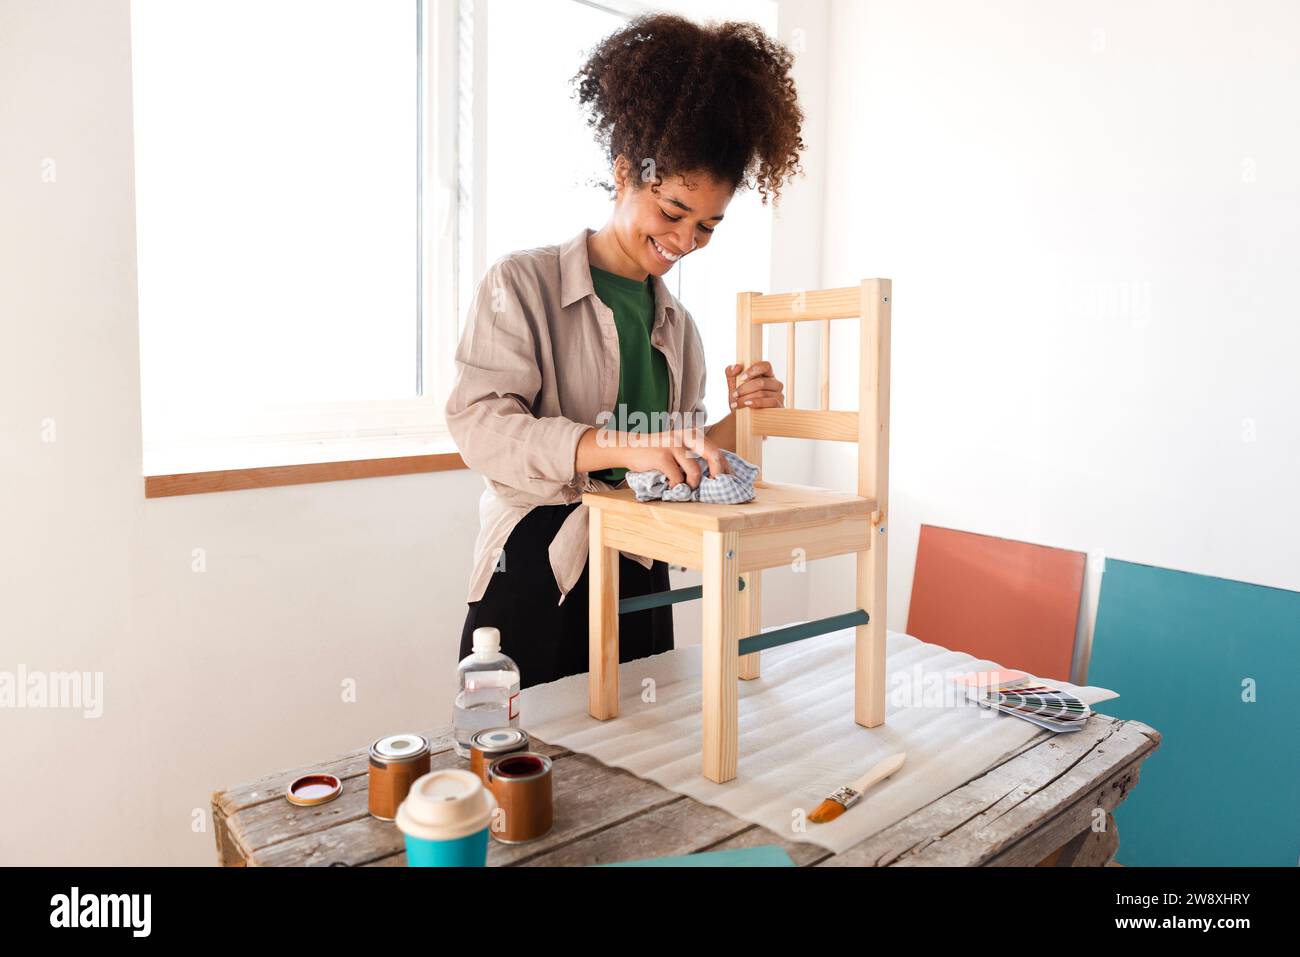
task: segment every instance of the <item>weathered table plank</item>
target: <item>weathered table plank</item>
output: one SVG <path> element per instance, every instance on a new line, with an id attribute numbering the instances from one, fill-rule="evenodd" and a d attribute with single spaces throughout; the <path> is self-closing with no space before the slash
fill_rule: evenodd
<path id="1" fill-rule="evenodd" d="M 1145 725 L 1097 714 L 1082 731 L 1056 736 L 1045 730 L 997 766 L 838 856 L 810 842 L 793 840 L 585 756 L 534 739 L 534 746 L 555 761 L 555 827 L 544 839 L 519 845 L 490 844 L 488 863 L 492 866 L 582 865 L 773 844 L 783 847 L 800 866 L 925 865 L 1097 865 L 1109 862 L 1119 844 L 1111 813 L 1136 783 L 1140 764 L 1159 745 L 1159 734 Z M 365 748 L 323 764 L 277 773 L 212 796 L 218 858 L 222 864 L 392 866 L 405 864 L 402 836 L 393 825 L 372 819 L 367 812 Z M 313 808 L 296 808 L 282 798 L 294 777 L 312 770 L 326 770 L 344 780 L 344 793 L 333 802 Z M 452 747 L 449 728 L 432 734 L 431 767 L 464 766 Z"/>
<path id="2" fill-rule="evenodd" d="M 903 864 L 960 865 L 993 863 L 1034 864 L 1090 826 L 1093 808 L 1104 804 L 1108 812 L 1123 799 L 1131 785 L 1125 774 L 1132 765 L 1134 781 L 1137 767 L 1158 745 L 1159 734 L 1144 724 L 1095 715 L 1083 730 L 1039 739 L 1018 755 L 845 852 L 822 863 L 832 866 L 851 866 Z M 1033 836 L 1034 840 L 1016 854 L 1009 854 L 1010 847 Z"/>

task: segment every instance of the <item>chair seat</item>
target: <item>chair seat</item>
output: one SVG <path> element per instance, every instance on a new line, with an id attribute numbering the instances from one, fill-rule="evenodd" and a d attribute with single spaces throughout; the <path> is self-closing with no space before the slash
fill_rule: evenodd
<path id="1" fill-rule="evenodd" d="M 734 531 L 818 522 L 856 515 L 871 515 L 877 508 L 876 500 L 849 493 L 799 485 L 760 482 L 755 485 L 755 499 L 739 505 L 664 501 L 638 502 L 632 489 L 584 493 L 583 501 L 588 507 L 651 517 L 657 522 L 679 527 L 713 531 Z"/>

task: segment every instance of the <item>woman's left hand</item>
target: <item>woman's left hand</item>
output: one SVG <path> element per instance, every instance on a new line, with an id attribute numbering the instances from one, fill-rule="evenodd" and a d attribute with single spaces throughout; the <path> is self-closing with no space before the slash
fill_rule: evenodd
<path id="1" fill-rule="evenodd" d="M 734 411 L 741 408 L 784 408 L 784 384 L 774 376 L 771 364 L 767 361 L 760 361 L 746 368 L 739 363 L 726 367 L 730 408 Z"/>

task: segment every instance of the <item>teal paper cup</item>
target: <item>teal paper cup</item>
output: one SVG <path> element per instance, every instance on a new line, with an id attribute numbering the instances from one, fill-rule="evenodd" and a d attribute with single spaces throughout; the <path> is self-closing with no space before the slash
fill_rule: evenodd
<path id="1" fill-rule="evenodd" d="M 397 812 L 396 825 L 404 833 L 408 867 L 483 867 L 486 863 L 490 823 L 498 803 L 476 774 L 463 769 L 444 769 L 430 772 L 415 781 Z"/>

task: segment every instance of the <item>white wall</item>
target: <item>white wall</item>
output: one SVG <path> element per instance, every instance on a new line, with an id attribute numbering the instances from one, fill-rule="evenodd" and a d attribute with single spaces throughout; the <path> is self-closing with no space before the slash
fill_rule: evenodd
<path id="1" fill-rule="evenodd" d="M 325 759 L 397 729 L 430 727 L 448 721 L 479 481 L 463 472 L 150 500 L 143 499 L 134 262 L 128 7 L 126 2 L 46 3 L 5 1 L 0 7 L 0 126 L 5 132 L 0 181 L 0 270 L 5 342 L 0 376 L 4 482 L 0 669 L 103 671 L 104 715 L 90 720 L 70 711 L 1 710 L 0 727 L 6 786 L 0 793 L 0 863 L 213 863 L 213 835 L 191 831 L 192 809 L 206 809 L 212 791 L 278 769 Z M 340 700 L 345 677 L 357 682 L 356 704 Z M 191 570 L 196 547 L 206 551 L 206 572 Z M 41 180 L 46 158 L 56 162 L 54 183 Z M 54 443 L 41 441 L 46 418 L 54 420 Z"/>
<path id="2" fill-rule="evenodd" d="M 823 184 L 827 160 L 828 110 L 827 97 L 828 6 L 825 0 L 780 0 L 774 32 L 795 54 L 793 76 L 805 118 L 802 134 L 806 147 L 801 162 L 805 172 L 788 181 L 772 214 L 770 261 L 757 270 L 729 249 L 732 213 L 697 265 L 726 275 L 730 290 L 705 306 L 687 297 L 684 301 L 697 320 L 711 324 L 701 331 L 716 363 L 711 370 L 708 408 L 715 421 L 723 410 L 721 400 L 713 397 L 720 372 L 716 358 L 727 354 L 723 367 L 736 359 L 735 292 L 752 291 L 767 293 L 816 288 L 820 285 L 824 207 Z M 810 575 L 786 566 L 763 571 L 762 616 L 764 625 L 776 625 L 826 614 L 810 609 Z M 775 437 L 764 439 L 763 478 L 768 481 L 812 484 L 815 443 Z M 796 347 L 796 385 L 805 408 L 816 402 L 814 394 L 805 391 L 817 376 L 819 354 L 815 340 L 801 335 Z M 688 604 L 674 607 L 675 634 L 679 644 L 700 642 L 698 607 Z M 778 377 L 789 381 L 784 333 L 769 337 L 764 352 Z M 757 287 L 744 277 L 756 272 L 766 272 L 770 278 L 765 287 Z M 699 584 L 699 572 L 684 572 L 677 585 Z M 744 203 L 754 202 L 754 193 L 745 193 Z M 750 228 L 744 220 L 734 223 L 734 228 Z M 699 13 L 684 9 L 683 13 L 699 18 Z"/>
<path id="3" fill-rule="evenodd" d="M 1300 589 L 1300 501 L 1294 492 L 1300 456 L 1300 297 L 1294 268 L 1300 257 L 1299 5 L 1287 2 L 1194 3 L 1105 0 L 1090 3 L 834 0 L 831 10 L 830 97 L 824 285 L 843 285 L 877 274 L 894 279 L 889 626 L 904 628 L 919 524 L 936 524 L 1291 589 Z M 818 447 L 817 482 L 848 487 L 852 459 L 843 448 Z M 845 563 L 821 580 L 813 602 L 837 606 L 851 581 Z"/>
<path id="4" fill-rule="evenodd" d="M 0 793 L 0 864 L 211 864 L 215 859 L 212 833 L 192 831 L 192 810 L 206 809 L 212 791 L 270 772 L 335 756 L 392 731 L 429 727 L 449 721 L 480 480 L 468 471 L 151 500 L 143 499 L 136 306 L 128 2 L 0 1 L 0 305 L 4 344 L 0 351 L 0 515 L 0 670 L 103 671 L 104 715 L 96 720 L 57 710 L 0 710 L 0 744 L 6 783 Z M 767 589 L 768 606 L 802 611 L 802 593 L 776 580 Z M 681 642 L 698 640 L 698 624 L 678 607 Z M 341 684 L 355 679 L 357 702 L 342 703 Z M 205 550 L 206 572 L 193 571 L 194 549 Z M 816 259 L 804 258 L 803 275 L 815 273 Z M 731 356 L 710 358 L 719 370 Z"/>

